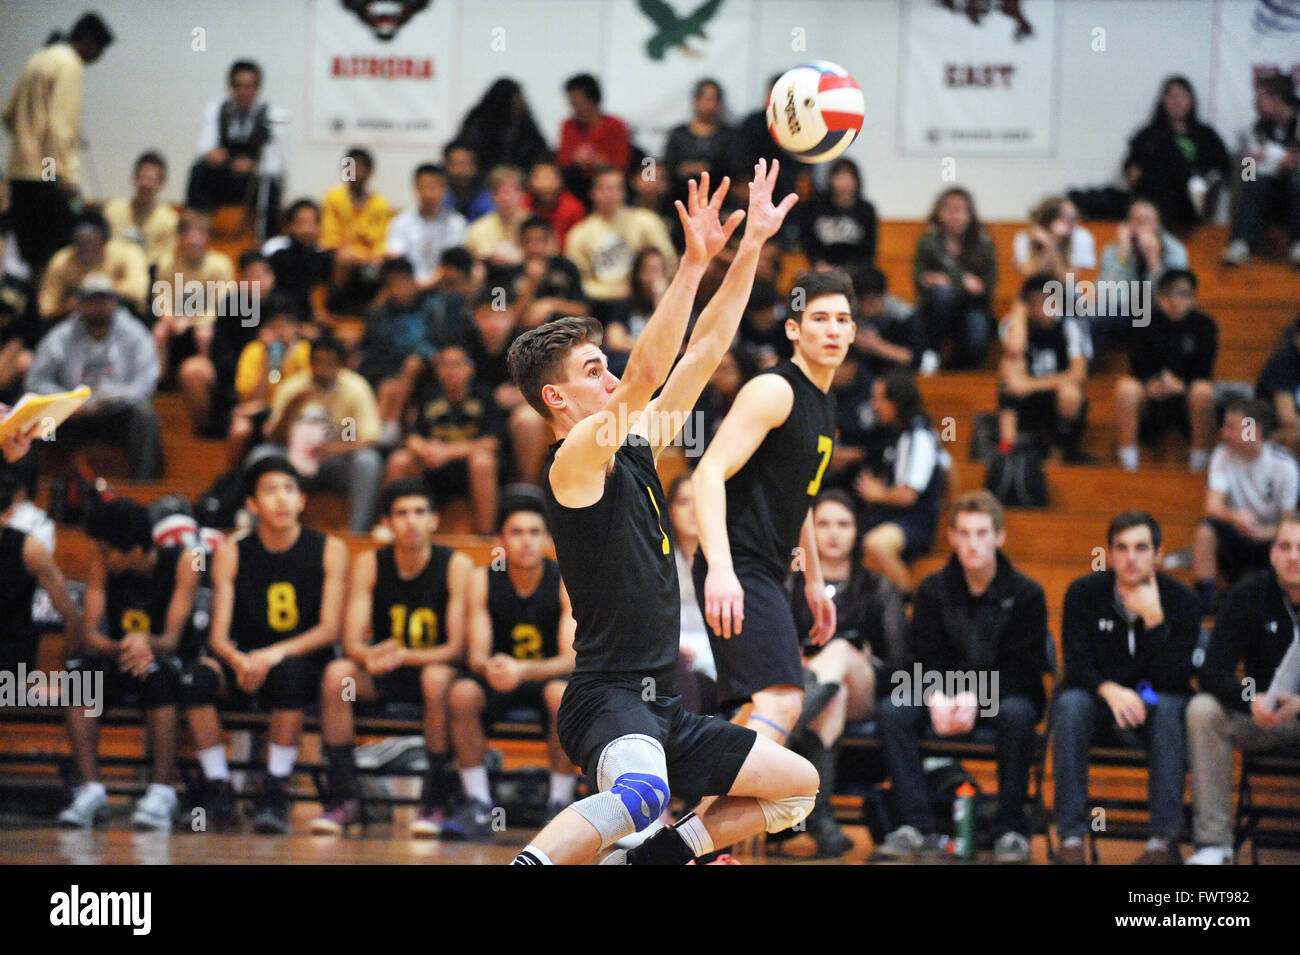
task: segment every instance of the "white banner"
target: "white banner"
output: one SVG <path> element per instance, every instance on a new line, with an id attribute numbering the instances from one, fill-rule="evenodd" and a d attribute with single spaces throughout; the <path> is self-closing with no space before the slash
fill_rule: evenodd
<path id="1" fill-rule="evenodd" d="M 997 157 L 1042 157 L 1055 155 L 1058 40 L 1055 0 L 904 0 L 900 22 L 900 91 L 897 116 L 900 148 L 904 154 Z"/>
<path id="2" fill-rule="evenodd" d="M 412 145 L 445 140 L 455 133 L 447 92 L 451 68 L 454 21 L 453 4 L 434 0 L 313 0 L 308 101 L 308 135 L 313 141 L 365 145 Z"/>
<path id="3" fill-rule="evenodd" d="M 1216 0 L 1212 76 L 1209 108 L 1203 111 L 1232 151 L 1243 150 L 1246 135 L 1257 119 L 1254 107 L 1254 79 L 1261 75 L 1277 72 L 1289 73 L 1300 88 L 1300 0 Z"/>

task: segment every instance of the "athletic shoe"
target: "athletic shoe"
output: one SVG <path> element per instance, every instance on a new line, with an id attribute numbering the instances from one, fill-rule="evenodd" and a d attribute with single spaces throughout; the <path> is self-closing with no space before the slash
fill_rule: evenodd
<path id="1" fill-rule="evenodd" d="M 1246 241 L 1241 239 L 1235 239 L 1225 248 L 1221 256 L 1221 264 L 1229 266 L 1236 266 L 1245 263 L 1250 257 L 1250 248 Z"/>
<path id="2" fill-rule="evenodd" d="M 154 783 L 149 786 L 145 793 L 136 804 L 131 821 L 136 829 L 147 830 L 170 831 L 174 824 L 178 811 L 178 798 L 175 790 L 170 786 Z"/>
<path id="3" fill-rule="evenodd" d="M 240 815 L 234 790 L 228 779 L 205 781 L 202 804 L 206 820 L 206 828 L 225 829 L 239 828 Z"/>
<path id="4" fill-rule="evenodd" d="M 1186 865 L 1234 865 L 1234 855 L 1232 846 L 1207 846 L 1199 848 L 1191 857 L 1186 860 Z"/>
<path id="5" fill-rule="evenodd" d="M 1154 837 L 1149 839 L 1142 854 L 1135 860 L 1134 865 L 1181 865 L 1183 860 L 1176 844 L 1165 838 Z"/>
<path id="6" fill-rule="evenodd" d="M 252 825 L 255 832 L 270 834 L 286 834 L 290 831 L 289 812 L 289 801 L 285 781 L 269 775 L 264 779 L 263 787 L 258 799 L 258 809 L 254 817 Z"/>
<path id="7" fill-rule="evenodd" d="M 445 810 L 440 807 L 422 807 L 419 816 L 411 823 L 410 832 L 411 836 L 417 838 L 438 838 L 442 833 L 444 824 Z"/>
<path id="8" fill-rule="evenodd" d="M 1057 851 L 1054 860 L 1054 864 L 1072 866 L 1085 864 L 1086 856 L 1083 838 L 1078 836 L 1065 839 Z"/>
<path id="9" fill-rule="evenodd" d="M 492 825 L 493 817 L 493 808 L 480 800 L 471 798 L 466 800 L 443 824 L 442 831 L 443 838 L 455 840 L 476 841 L 490 840 L 494 832 Z"/>
<path id="10" fill-rule="evenodd" d="M 853 848 L 853 840 L 847 836 L 835 821 L 832 819 L 815 830 L 809 830 L 815 841 L 817 849 L 816 858 L 838 858 L 844 855 Z"/>
<path id="11" fill-rule="evenodd" d="M 926 839 L 916 828 L 905 824 L 890 832 L 882 843 L 876 847 L 874 854 L 876 858 L 888 860 L 911 861 L 922 853 Z"/>
<path id="12" fill-rule="evenodd" d="M 72 803 L 59 814 L 58 821 L 62 827 L 86 829 L 93 828 L 96 823 L 106 821 L 109 815 L 106 789 L 101 782 L 87 782 L 74 790 Z"/>
<path id="13" fill-rule="evenodd" d="M 1007 832 L 997 840 L 994 850 L 994 862 L 998 864 L 1028 864 L 1031 858 L 1030 845 L 1026 837 L 1019 833 L 1013 832 Z"/>
<path id="14" fill-rule="evenodd" d="M 935 374 L 939 369 L 940 362 L 939 355 L 932 350 L 927 350 L 923 352 L 922 359 L 920 363 L 919 372 L 921 376 L 930 376 Z"/>
<path id="15" fill-rule="evenodd" d="M 315 834 L 330 835 L 344 834 L 349 828 L 363 826 L 365 821 L 359 800 L 349 799 L 325 811 L 310 823 L 310 831 Z"/>
<path id="16" fill-rule="evenodd" d="M 1290 263 L 1294 267 L 1300 268 L 1300 240 L 1291 244 L 1288 255 Z"/>

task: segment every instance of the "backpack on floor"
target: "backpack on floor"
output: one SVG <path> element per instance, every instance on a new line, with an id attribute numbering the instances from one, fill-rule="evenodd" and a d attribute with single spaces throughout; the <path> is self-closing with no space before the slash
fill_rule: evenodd
<path id="1" fill-rule="evenodd" d="M 1048 505 L 1047 483 L 1040 452 L 1031 443 L 1015 446 L 1009 453 L 997 455 L 990 464 L 986 475 L 985 486 L 1004 506 L 1042 508 Z"/>

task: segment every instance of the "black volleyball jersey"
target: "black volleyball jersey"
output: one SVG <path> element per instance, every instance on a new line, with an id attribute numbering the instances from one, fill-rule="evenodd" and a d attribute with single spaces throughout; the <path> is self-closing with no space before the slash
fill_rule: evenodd
<path id="1" fill-rule="evenodd" d="M 294 544 L 287 551 L 272 553 L 264 547 L 258 534 L 253 532 L 238 541 L 238 567 L 235 582 L 235 595 L 230 638 L 239 650 L 246 652 L 263 648 L 305 632 L 318 625 L 323 594 L 325 534 L 303 526 Z"/>
<path id="2" fill-rule="evenodd" d="M 129 634 L 142 634 L 146 636 L 161 636 L 165 628 L 167 613 L 176 584 L 177 563 L 184 549 L 180 546 L 158 547 L 154 568 L 148 575 L 131 572 L 107 575 L 105 590 L 105 627 L 110 638 L 118 642 Z"/>
<path id="3" fill-rule="evenodd" d="M 521 661 L 538 661 L 557 656 L 559 652 L 558 630 L 561 616 L 560 584 L 561 578 L 559 567 L 553 560 L 545 558 L 540 583 L 530 595 L 522 596 L 516 591 L 506 568 L 488 567 L 488 608 L 491 619 L 493 639 L 492 652 L 505 654 Z"/>
<path id="4" fill-rule="evenodd" d="M 454 551 L 448 547 L 432 544 L 429 558 L 423 570 L 413 578 L 406 579 L 399 574 L 395 559 L 395 549 L 391 545 L 376 551 L 376 572 L 371 615 L 373 638 L 376 643 L 389 639 L 397 639 L 407 649 L 428 649 L 446 642 L 446 618 L 449 595 L 448 580 L 448 565 Z"/>
<path id="5" fill-rule="evenodd" d="M 11 527 L 0 527 L 0 581 L 4 582 L 0 589 L 0 636 L 17 640 L 27 640 L 31 637 L 33 600 L 36 588 L 36 580 L 26 567 L 23 557 L 23 549 L 28 535 Z"/>
<path id="6" fill-rule="evenodd" d="M 726 523 L 733 560 L 749 559 L 761 562 L 783 579 L 788 572 L 807 512 L 818 492 L 833 452 L 836 421 L 835 395 L 822 392 L 793 361 L 786 360 L 763 373 L 781 375 L 793 388 L 793 403 L 786 421 L 769 432 L 748 460 L 726 483 Z"/>
<path id="7" fill-rule="evenodd" d="M 673 695 L 680 629 L 680 594 L 667 505 L 648 441 L 630 434 L 615 455 L 600 501 L 583 508 L 566 508 L 555 499 L 550 483 L 550 464 L 562 441 L 552 445 L 544 483 L 546 515 L 576 622 L 576 675 L 597 674 L 644 689 L 646 677 L 652 679 L 656 695 Z"/>

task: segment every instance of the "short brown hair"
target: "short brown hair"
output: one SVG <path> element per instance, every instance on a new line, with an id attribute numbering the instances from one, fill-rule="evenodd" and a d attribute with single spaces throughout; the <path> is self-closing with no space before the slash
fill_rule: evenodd
<path id="1" fill-rule="evenodd" d="M 530 405 L 549 422 L 552 415 L 541 394 L 545 385 L 554 383 L 561 373 L 564 362 L 572 348 L 587 342 L 600 345 L 603 339 L 602 325 L 591 317 L 563 317 L 546 323 L 519 336 L 509 348 L 508 363 L 512 379 Z"/>
<path id="2" fill-rule="evenodd" d="M 955 528 L 958 515 L 962 513 L 986 513 L 991 518 L 995 532 L 1001 532 L 1004 528 L 1004 510 L 997 498 L 987 490 L 981 489 L 964 493 L 958 497 L 952 509 L 950 517 L 950 526 Z"/>
<path id="3" fill-rule="evenodd" d="M 797 275 L 789 297 L 788 316 L 801 323 L 808 304 L 821 296 L 839 294 L 844 295 L 848 302 L 850 313 L 856 313 L 856 297 L 852 281 L 847 273 L 840 269 L 832 269 L 826 271 L 806 270 Z"/>
<path id="4" fill-rule="evenodd" d="M 494 192 L 507 181 L 512 181 L 522 188 L 523 182 L 523 174 L 519 168 L 508 165 L 500 165 L 492 169 L 489 174 L 487 180 L 489 192 Z"/>

